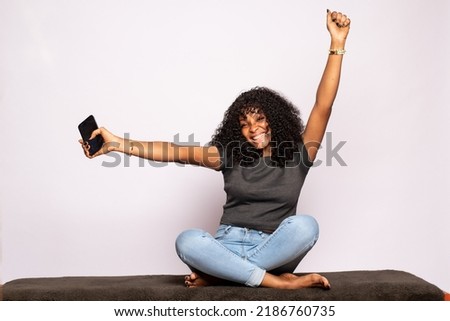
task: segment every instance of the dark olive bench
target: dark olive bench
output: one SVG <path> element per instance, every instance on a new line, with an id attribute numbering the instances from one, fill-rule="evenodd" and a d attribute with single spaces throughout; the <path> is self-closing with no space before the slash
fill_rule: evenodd
<path id="1" fill-rule="evenodd" d="M 436 286 L 410 273 L 394 270 L 381 270 L 377 271 L 362 271 L 328 272 L 320 273 L 328 278 L 331 284 L 331 290 L 326 290 L 315 288 L 310 288 L 294 290 L 286 290 L 262 288 L 251 288 L 243 286 L 215 286 L 189 289 L 184 286 L 184 275 L 115 276 L 111 277 L 101 277 L 97 276 L 83 277 L 31 278 L 13 280 L 3 285 L 3 300 L 26 301 L 33 300 L 46 301 L 50 300 L 79 301 L 87 300 L 92 301 L 106 300 L 111 301 L 117 300 L 126 301 L 186 301 L 193 300 L 200 301 L 204 300 L 213 301 L 243 300 L 250 301 L 313 301 L 320 300 L 329 301 L 338 300 L 342 301 L 371 300 L 399 300 L 403 301 L 410 300 L 444 300 L 444 292 Z"/>

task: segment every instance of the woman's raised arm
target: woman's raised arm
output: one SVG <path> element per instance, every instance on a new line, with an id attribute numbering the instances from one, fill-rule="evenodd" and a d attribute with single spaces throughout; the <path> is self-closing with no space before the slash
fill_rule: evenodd
<path id="1" fill-rule="evenodd" d="M 332 108 L 339 86 L 343 56 L 345 52 L 345 45 L 347 36 L 349 32 L 351 20 L 346 15 L 339 12 L 331 12 L 327 9 L 327 28 L 331 37 L 331 41 L 330 50 L 326 66 L 316 93 L 316 100 L 307 123 L 303 136 L 303 141 L 308 152 L 309 159 L 313 161 L 321 144 L 331 112 Z"/>

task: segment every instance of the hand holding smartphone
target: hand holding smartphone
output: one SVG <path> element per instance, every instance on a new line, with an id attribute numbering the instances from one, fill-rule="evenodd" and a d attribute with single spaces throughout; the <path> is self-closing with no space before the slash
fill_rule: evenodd
<path id="1" fill-rule="evenodd" d="M 78 125 L 78 128 L 82 137 L 83 141 L 89 145 L 90 146 L 89 151 L 89 155 L 93 155 L 98 151 L 100 150 L 104 143 L 104 138 L 100 135 L 98 135 L 91 140 L 90 138 L 94 130 L 98 129 L 98 128 L 97 124 L 93 115 L 90 115 L 82 122 Z"/>

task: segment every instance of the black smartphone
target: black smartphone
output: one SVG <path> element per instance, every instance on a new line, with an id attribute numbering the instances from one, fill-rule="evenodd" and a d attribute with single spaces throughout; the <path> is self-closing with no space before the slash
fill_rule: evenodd
<path id="1" fill-rule="evenodd" d="M 94 155 L 96 152 L 100 150 L 104 143 L 103 137 L 100 135 L 98 135 L 91 140 L 89 139 L 91 136 L 93 131 L 97 129 L 99 129 L 98 128 L 97 124 L 93 115 L 90 115 L 82 122 L 78 125 L 78 128 L 82 137 L 83 141 L 88 143 L 90 147 L 89 152 L 90 155 Z"/>

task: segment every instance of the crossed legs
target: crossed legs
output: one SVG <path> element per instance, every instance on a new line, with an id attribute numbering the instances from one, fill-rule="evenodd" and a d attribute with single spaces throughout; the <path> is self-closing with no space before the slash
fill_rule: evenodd
<path id="1" fill-rule="evenodd" d="M 234 282 L 254 287 L 258 286 L 278 288 L 289 288 L 318 287 L 329 288 L 330 284 L 327 279 L 318 274 L 310 274 L 302 276 L 297 276 L 292 273 L 297 265 L 314 245 L 318 238 L 318 224 L 311 216 L 297 215 L 285 219 L 280 225 L 277 230 L 270 234 L 248 229 L 224 225 L 220 226 L 215 237 L 206 232 L 196 229 L 187 230 L 180 234 L 176 242 L 177 253 L 184 263 L 188 265 L 193 272 L 185 278 L 185 282 L 188 287 L 192 287 L 221 284 L 228 282 Z"/>

